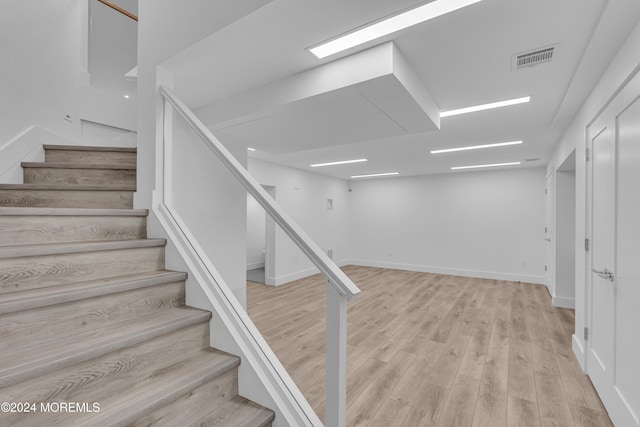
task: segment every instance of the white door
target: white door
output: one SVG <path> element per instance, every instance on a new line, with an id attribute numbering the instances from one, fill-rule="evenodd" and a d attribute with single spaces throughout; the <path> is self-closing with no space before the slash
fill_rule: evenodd
<path id="1" fill-rule="evenodd" d="M 613 368 L 613 339 L 615 295 L 614 257 L 615 219 L 615 148 L 613 132 L 610 121 L 602 119 L 590 127 L 594 135 L 591 139 L 592 165 L 592 191 L 591 278 L 591 327 L 588 339 L 590 344 L 588 354 L 589 374 L 594 382 L 605 384 L 607 375 Z M 608 391 L 598 389 L 600 394 Z"/>
<path id="2" fill-rule="evenodd" d="M 640 100 L 640 76 L 636 76 L 620 93 L 589 129 L 592 156 L 591 163 L 591 199 L 592 229 L 591 238 L 590 335 L 588 341 L 588 372 L 606 407 L 615 426 L 640 426 L 640 294 L 640 253 L 637 246 L 640 241 Z"/>
<path id="3" fill-rule="evenodd" d="M 555 257 L 554 253 L 555 247 L 552 242 L 553 236 L 553 228 L 554 208 L 553 204 L 554 200 L 553 193 L 553 174 L 546 178 L 545 187 L 546 215 L 545 227 L 546 257 L 545 270 L 546 282 L 550 295 L 554 296 L 556 294 L 555 289 L 554 276 L 553 272 L 555 267 Z"/>

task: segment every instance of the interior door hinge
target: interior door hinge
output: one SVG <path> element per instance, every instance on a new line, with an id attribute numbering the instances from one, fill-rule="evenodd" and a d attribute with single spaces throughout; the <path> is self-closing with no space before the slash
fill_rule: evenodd
<path id="1" fill-rule="evenodd" d="M 587 327 L 584 327 L 584 340 L 588 340 L 589 335 L 589 331 Z"/>
<path id="2" fill-rule="evenodd" d="M 586 148 L 585 151 L 585 160 L 588 161 L 590 160 L 590 152 L 589 148 Z"/>
<path id="3" fill-rule="evenodd" d="M 589 251 L 590 243 L 588 238 L 585 238 L 585 242 L 584 247 L 585 245 L 585 251 Z"/>
<path id="4" fill-rule="evenodd" d="M 547 265 L 546 264 L 544 267 L 545 273 L 548 269 Z"/>

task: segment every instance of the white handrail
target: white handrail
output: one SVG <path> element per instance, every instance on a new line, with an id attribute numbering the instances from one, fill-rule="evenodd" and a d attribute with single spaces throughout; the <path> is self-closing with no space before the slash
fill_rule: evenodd
<path id="1" fill-rule="evenodd" d="M 307 256 L 321 272 L 327 276 L 329 282 L 340 295 L 350 299 L 361 291 L 349 278 L 282 209 L 261 186 L 245 169 L 189 108 L 168 89 L 161 85 L 160 92 L 163 96 L 189 124 L 206 145 L 241 184 L 256 200 L 293 241 Z"/>
<path id="2" fill-rule="evenodd" d="M 326 371 L 326 386 L 325 423 L 332 427 L 346 427 L 346 374 L 347 352 L 347 302 L 359 293 L 359 289 L 348 277 L 310 238 L 286 213 L 207 128 L 189 108 L 167 88 L 160 86 L 159 91 L 166 101 L 183 117 L 205 144 L 240 183 L 258 202 L 283 230 L 327 278 Z M 171 172 L 165 170 L 165 174 Z M 264 352 L 265 356 L 270 352 Z"/>

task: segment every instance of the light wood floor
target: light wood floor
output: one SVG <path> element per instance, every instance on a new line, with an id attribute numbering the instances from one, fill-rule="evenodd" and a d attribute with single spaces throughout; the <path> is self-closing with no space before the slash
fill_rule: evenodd
<path id="1" fill-rule="evenodd" d="M 575 316 L 572 310 L 554 308 L 545 287 L 540 285 L 351 266 L 343 269 L 363 292 L 349 304 L 348 342 L 349 346 L 347 392 L 349 426 L 456 426 L 496 427 L 535 426 L 612 426 L 588 378 L 581 371 L 570 348 Z M 324 417 L 325 280 L 319 275 L 274 288 L 249 282 L 248 287 L 248 311 L 253 320 L 320 417 Z"/>

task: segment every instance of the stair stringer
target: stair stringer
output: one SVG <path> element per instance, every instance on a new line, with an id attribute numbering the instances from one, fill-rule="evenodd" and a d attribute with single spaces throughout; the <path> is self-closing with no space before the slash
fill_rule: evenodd
<path id="1" fill-rule="evenodd" d="M 160 203 L 151 209 L 148 218 L 148 232 L 150 236 L 166 238 L 165 259 L 167 269 L 188 272 L 186 284 L 186 305 L 210 311 L 214 314 L 210 320 L 211 346 L 226 352 L 240 356 L 242 361 L 238 371 L 240 395 L 274 411 L 276 415 L 272 425 L 276 427 L 319 427 L 323 424 L 253 323 L 224 280 L 179 216 Z"/>

